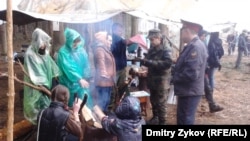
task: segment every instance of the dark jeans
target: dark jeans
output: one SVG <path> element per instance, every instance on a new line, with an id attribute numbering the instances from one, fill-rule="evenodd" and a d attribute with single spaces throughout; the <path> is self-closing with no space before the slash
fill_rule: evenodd
<path id="1" fill-rule="evenodd" d="M 228 55 L 230 55 L 234 53 L 235 49 L 235 43 L 229 43 L 228 48 Z"/>
<path id="2" fill-rule="evenodd" d="M 211 67 L 207 70 L 209 71 L 207 72 L 209 84 L 212 90 L 214 89 L 215 82 L 214 79 L 214 74 L 217 68 Z"/>
<path id="3" fill-rule="evenodd" d="M 78 137 L 73 135 L 74 134 L 68 134 L 66 141 L 79 141 L 79 138 Z"/>
<path id="4" fill-rule="evenodd" d="M 205 75 L 204 82 L 204 86 L 205 96 L 207 101 L 209 105 L 210 106 L 215 105 L 215 103 L 213 97 L 213 91 L 209 83 L 209 80 L 207 75 Z"/>
<path id="5" fill-rule="evenodd" d="M 201 95 L 199 96 L 178 96 L 177 109 L 177 125 L 193 125 L 195 121 L 195 116 L 197 108 L 198 105 L 202 97 Z"/>
<path id="6" fill-rule="evenodd" d="M 108 105 L 110 104 L 110 100 L 111 96 L 112 87 L 104 87 L 96 86 L 97 98 L 96 96 L 97 105 L 105 112 L 109 111 L 108 110 Z"/>
<path id="7" fill-rule="evenodd" d="M 245 51 L 240 49 L 238 49 L 238 54 L 236 62 L 235 68 L 239 68 L 239 66 L 240 66 L 243 54 Z"/>

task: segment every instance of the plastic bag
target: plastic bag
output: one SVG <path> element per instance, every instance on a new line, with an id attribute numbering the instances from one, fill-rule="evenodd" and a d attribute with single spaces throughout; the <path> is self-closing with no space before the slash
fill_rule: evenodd
<path id="1" fill-rule="evenodd" d="M 167 101 L 168 104 L 172 104 L 176 105 L 177 103 L 176 96 L 174 94 L 174 85 L 170 85 L 170 89 Z"/>

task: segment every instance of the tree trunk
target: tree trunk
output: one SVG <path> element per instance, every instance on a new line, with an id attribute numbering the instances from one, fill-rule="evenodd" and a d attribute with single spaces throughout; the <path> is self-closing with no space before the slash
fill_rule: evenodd
<path id="1" fill-rule="evenodd" d="M 7 47 L 6 32 L 6 24 L 2 24 L 1 26 L 0 24 L 0 36 L 1 48 L 0 53 L 1 51 L 1 55 L 6 56 L 7 54 Z"/>
<path id="2" fill-rule="evenodd" d="M 132 19 L 132 25 L 131 23 L 132 27 L 131 32 L 131 37 L 136 35 L 137 33 L 138 35 L 138 27 L 139 21 L 138 23 L 138 18 L 133 16 Z"/>
<path id="3" fill-rule="evenodd" d="M 163 24 L 159 23 L 159 28 L 161 31 L 162 35 L 166 35 L 164 36 L 169 37 L 169 31 L 168 26 Z"/>
<path id="4" fill-rule="evenodd" d="M 23 120 L 19 122 L 14 125 L 13 130 L 13 138 L 15 139 L 20 137 L 30 132 L 33 128 L 34 127 L 31 122 L 30 122 L 26 120 Z M 6 128 L 2 128 L 4 129 L 0 129 L 0 140 L 6 140 L 7 134 L 8 129 Z"/>
<path id="5" fill-rule="evenodd" d="M 59 31 L 53 31 L 53 35 L 52 38 L 53 36 L 52 40 L 53 38 L 53 43 L 51 51 L 51 55 L 54 57 L 56 56 L 53 56 L 57 54 L 56 53 L 64 43 L 65 42 L 64 33 L 64 25 L 63 23 L 59 23 Z"/>
<path id="6" fill-rule="evenodd" d="M 23 25 L 23 36 L 26 41 L 28 38 L 28 36 L 27 25 Z"/>

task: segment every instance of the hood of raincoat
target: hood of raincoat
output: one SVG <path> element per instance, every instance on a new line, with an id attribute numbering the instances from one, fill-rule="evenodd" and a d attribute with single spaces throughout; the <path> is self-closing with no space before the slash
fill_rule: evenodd
<path id="1" fill-rule="evenodd" d="M 81 41 L 76 48 L 77 50 L 79 47 L 83 47 L 84 45 L 84 40 L 82 39 L 80 34 L 76 31 L 74 29 L 66 28 L 64 32 L 65 37 L 66 41 L 65 40 L 65 45 L 68 49 L 72 50 L 73 44 L 74 44 L 74 40 L 78 38 L 81 38 Z"/>
<path id="2" fill-rule="evenodd" d="M 126 96 L 118 106 L 119 107 L 117 107 L 115 112 L 118 118 L 123 119 L 138 119 L 140 118 L 141 110 L 139 99 L 135 97 L 131 96 Z"/>
<path id="3" fill-rule="evenodd" d="M 33 31 L 32 36 L 31 47 L 33 51 L 37 54 L 38 54 L 38 51 L 41 46 L 45 45 L 46 47 L 46 52 L 44 53 L 49 54 L 49 51 L 51 46 L 50 41 L 51 41 L 51 37 L 45 32 L 39 28 L 37 28 Z"/>

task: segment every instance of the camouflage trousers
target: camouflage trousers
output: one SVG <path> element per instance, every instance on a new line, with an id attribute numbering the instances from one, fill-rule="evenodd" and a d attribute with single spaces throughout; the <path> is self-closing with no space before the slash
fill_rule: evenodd
<path id="1" fill-rule="evenodd" d="M 154 118 L 158 118 L 159 120 L 159 124 L 164 125 L 165 125 L 168 123 L 166 122 L 167 118 L 167 98 L 169 91 L 169 89 L 150 89 L 150 99 L 152 107 L 153 117 Z"/>

